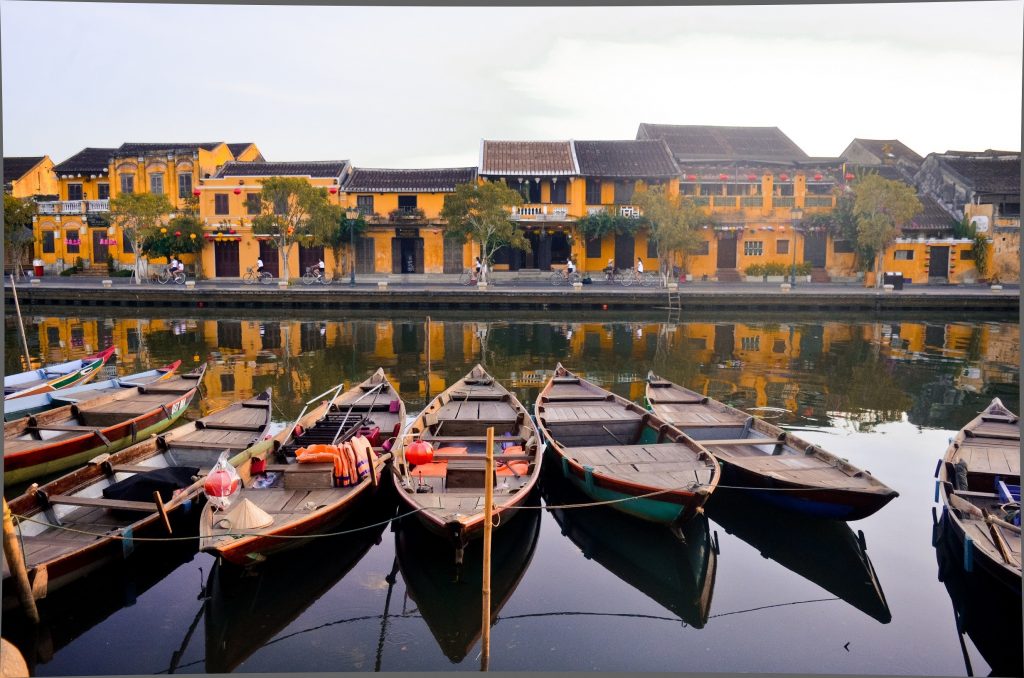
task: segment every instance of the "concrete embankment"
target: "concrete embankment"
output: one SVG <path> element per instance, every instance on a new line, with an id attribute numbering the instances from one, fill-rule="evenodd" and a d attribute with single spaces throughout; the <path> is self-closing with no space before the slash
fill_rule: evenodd
<path id="1" fill-rule="evenodd" d="M 117 285 L 110 287 L 74 285 L 18 285 L 18 292 L 23 311 L 33 313 L 64 307 L 107 309 L 185 309 L 326 310 L 392 310 L 537 311 L 587 310 L 664 312 L 674 303 L 683 313 L 725 311 L 828 313 L 833 312 L 882 313 L 893 312 L 960 313 L 990 313 L 1016 318 L 1019 314 L 1019 289 L 993 291 L 986 288 L 919 288 L 912 291 L 879 291 L 853 287 L 818 285 L 787 292 L 755 286 L 688 285 L 680 289 L 677 302 L 664 289 L 570 289 L 501 287 L 488 289 L 417 286 L 382 288 L 333 286 L 328 288 L 226 287 L 202 286 L 192 289 L 151 286 Z M 14 305 L 9 284 L 5 288 L 6 303 Z"/>

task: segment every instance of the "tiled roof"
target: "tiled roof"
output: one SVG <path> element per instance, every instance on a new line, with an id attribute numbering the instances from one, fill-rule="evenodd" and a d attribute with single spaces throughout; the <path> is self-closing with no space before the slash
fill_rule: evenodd
<path id="1" fill-rule="evenodd" d="M 897 139 L 887 140 L 861 139 L 855 137 L 854 141 L 871 154 L 883 161 L 887 158 L 895 160 L 905 159 L 911 162 L 919 168 L 923 161 L 922 157 Z"/>
<path id="2" fill-rule="evenodd" d="M 571 175 L 578 174 L 578 169 L 569 141 L 496 141 L 482 140 L 480 174 L 487 175 L 523 175 Z"/>
<path id="3" fill-rule="evenodd" d="M 579 173 L 584 176 L 617 177 L 671 177 L 678 176 L 680 172 L 664 140 L 625 140 L 621 141 L 572 141 L 579 166 Z"/>
<path id="4" fill-rule="evenodd" d="M 955 172 L 969 181 L 976 192 L 984 193 L 1020 194 L 1021 171 L 1020 154 L 1017 158 L 1004 160 L 1000 159 L 957 157 L 944 157 L 941 161 L 947 165 Z"/>
<path id="5" fill-rule="evenodd" d="M 251 142 L 241 142 L 239 143 L 227 143 L 227 145 L 234 158 L 237 158 L 237 156 L 248 148 L 254 144 Z"/>
<path id="6" fill-rule="evenodd" d="M 18 180 L 43 160 L 46 156 L 20 157 L 15 157 L 3 156 L 3 183 L 6 185 Z"/>
<path id="7" fill-rule="evenodd" d="M 473 182 L 476 176 L 476 167 L 466 167 L 462 168 L 416 169 L 381 169 L 355 168 L 342 188 L 347 192 L 406 192 L 411 193 L 454 192 L 456 185 Z"/>
<path id="8" fill-rule="evenodd" d="M 123 157 L 143 154 L 166 153 L 170 152 L 179 153 L 190 153 L 200 150 L 211 150 L 225 142 L 218 142 L 160 143 L 145 143 L 125 142 L 117 149 L 114 156 Z"/>
<path id="9" fill-rule="evenodd" d="M 637 133 L 637 139 L 665 139 L 677 161 L 696 160 L 739 160 L 762 161 L 793 161 L 808 160 L 806 153 L 776 127 L 736 127 L 689 125 L 676 125 L 641 123 Z"/>
<path id="10" fill-rule="evenodd" d="M 912 231 L 919 231 L 952 230 L 954 218 L 937 202 L 929 196 L 919 194 L 918 198 L 922 204 L 923 210 L 911 220 L 909 224 L 903 226 L 901 230 L 905 232 Z"/>
<path id="11" fill-rule="evenodd" d="M 349 163 L 346 159 L 338 161 L 308 161 L 286 162 L 246 162 L 232 161 L 227 163 L 216 173 L 216 178 L 232 176 L 259 176 L 263 177 L 276 176 L 306 176 L 314 178 L 325 178 L 340 177 Z"/>
<path id="12" fill-rule="evenodd" d="M 66 173 L 103 173 L 107 171 L 110 159 L 118 150 L 114 148 L 95 148 L 87 147 L 55 166 L 54 171 L 59 175 Z"/>

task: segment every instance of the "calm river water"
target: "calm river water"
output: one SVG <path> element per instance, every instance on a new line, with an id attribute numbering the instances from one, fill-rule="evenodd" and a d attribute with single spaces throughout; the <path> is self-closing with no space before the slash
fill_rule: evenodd
<path id="1" fill-rule="evenodd" d="M 995 397 L 1019 412 L 1020 332 L 1015 319 L 800 320 L 688 319 L 672 324 L 619 316 L 568 319 L 435 317 L 429 328 L 430 371 L 424 318 L 181 318 L 27 317 L 33 361 L 61 361 L 116 343 L 119 375 L 156 367 L 180 358 L 186 368 L 206 361 L 205 398 L 190 412 L 193 418 L 272 386 L 277 420 L 298 415 L 304 401 L 343 381 L 359 381 L 382 365 L 413 412 L 480 361 L 530 407 L 549 371 L 559 361 L 621 395 L 641 401 L 648 370 L 793 429 L 898 489 L 900 496 L 872 517 L 845 525 L 793 517 L 720 490 L 707 505 L 707 518 L 689 525 L 685 546 L 668 533 L 608 510 L 544 508 L 580 500 L 556 477 L 545 477 L 537 510 L 525 511 L 495 534 L 492 595 L 499 608 L 492 632 L 490 669 L 966 675 L 1020 663 L 1020 617 L 1006 614 L 992 625 L 1018 632 L 1009 660 L 966 634 L 962 645 L 954 621 L 954 566 L 941 582 L 933 538 L 934 467 L 953 433 Z M 4 636 L 19 644 L 35 675 L 480 669 L 480 554 L 470 550 L 457 581 L 450 551 L 409 524 L 384 524 L 396 508 L 390 495 L 363 521 L 376 527 L 315 543 L 262 564 L 243 576 L 222 572 L 189 541 L 172 548 L 138 548 L 132 558 L 42 602 L 43 624 L 33 632 L 14 615 L 4 615 Z M 25 369 L 17 329 L 7 320 L 5 369 L 9 373 Z"/>

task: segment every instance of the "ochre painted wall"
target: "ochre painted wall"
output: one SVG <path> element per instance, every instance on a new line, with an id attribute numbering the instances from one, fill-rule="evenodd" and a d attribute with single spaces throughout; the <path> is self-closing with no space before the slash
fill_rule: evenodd
<path id="1" fill-rule="evenodd" d="M 35 195 L 54 195 L 59 193 L 59 183 L 53 169 L 54 163 L 48 156 L 44 156 L 42 160 L 30 170 L 20 177 L 12 182 L 11 196 L 19 198 L 23 198 Z"/>

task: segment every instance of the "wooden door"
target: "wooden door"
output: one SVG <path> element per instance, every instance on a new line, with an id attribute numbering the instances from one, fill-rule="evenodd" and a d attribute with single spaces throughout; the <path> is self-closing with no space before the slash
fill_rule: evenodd
<path id="1" fill-rule="evenodd" d="M 716 264 L 718 269 L 735 269 L 737 260 L 737 249 L 738 241 L 734 232 L 719 233 L 717 237 L 717 259 Z"/>
<path id="2" fill-rule="evenodd" d="M 929 259 L 928 278 L 948 278 L 949 268 L 949 247 L 944 247 L 931 246 L 929 254 Z"/>
<path id="3" fill-rule="evenodd" d="M 240 277 L 239 258 L 239 241 L 223 241 L 214 243 L 215 269 L 215 277 Z"/>
<path id="4" fill-rule="evenodd" d="M 92 248 L 93 254 L 92 265 L 106 265 L 109 255 L 108 245 L 104 243 L 108 237 L 106 229 L 92 229 Z"/>
<path id="5" fill-rule="evenodd" d="M 461 274 L 465 267 L 463 258 L 464 252 L 464 243 L 461 239 L 447 238 L 443 238 L 443 272 L 446 274 Z"/>
<path id="6" fill-rule="evenodd" d="M 619 270 L 629 270 L 635 267 L 635 239 L 633 235 L 629 234 L 616 234 L 615 239 L 615 267 Z"/>
<path id="7" fill-rule="evenodd" d="M 813 268 L 824 268 L 826 264 L 826 249 L 827 235 L 824 233 L 804 233 L 804 261 L 811 263 Z"/>
<path id="8" fill-rule="evenodd" d="M 270 273 L 275 277 L 280 277 L 279 254 L 278 249 L 272 245 L 270 241 L 266 240 L 259 240 L 259 258 L 264 262 L 264 270 Z"/>
<path id="9" fill-rule="evenodd" d="M 321 258 L 323 257 L 323 247 L 307 247 L 299 245 L 299 276 L 304 275 L 307 267 L 317 267 Z"/>

